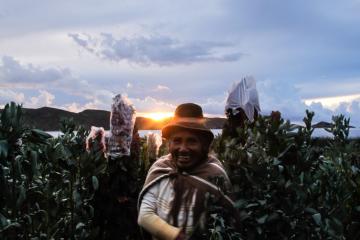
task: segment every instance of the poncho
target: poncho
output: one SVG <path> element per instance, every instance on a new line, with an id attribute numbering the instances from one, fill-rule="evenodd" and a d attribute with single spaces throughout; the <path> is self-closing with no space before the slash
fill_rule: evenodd
<path id="1" fill-rule="evenodd" d="M 176 166 L 170 155 L 166 155 L 156 161 L 150 169 L 143 188 L 139 196 L 138 207 L 139 209 L 143 198 L 147 191 L 153 186 L 165 178 L 173 179 L 178 181 L 191 182 L 191 186 L 198 190 L 193 192 L 196 198 L 197 193 L 203 194 L 207 192 L 219 199 L 223 206 L 229 208 L 233 208 L 233 201 L 221 191 L 219 187 L 213 184 L 210 180 L 212 178 L 219 177 L 223 178 L 225 185 L 224 183 L 225 192 L 230 190 L 231 186 L 229 179 L 222 165 L 219 160 L 212 156 L 209 156 L 207 160 L 203 163 L 186 172 L 184 171 L 179 172 Z M 173 203 L 170 198 L 167 203 L 165 199 L 161 199 L 161 204 L 159 203 L 157 211 L 164 213 L 169 212 L 165 206 L 172 206 Z M 169 220 L 170 216 L 162 216 L 163 220 Z M 179 226 L 175 224 L 175 227 L 185 227 L 183 226 Z M 194 215 L 189 213 L 190 218 Z M 189 219 L 192 223 L 194 219 Z"/>

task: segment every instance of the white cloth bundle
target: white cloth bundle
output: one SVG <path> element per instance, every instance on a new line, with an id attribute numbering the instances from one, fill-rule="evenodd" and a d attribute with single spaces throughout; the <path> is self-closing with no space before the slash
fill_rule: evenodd
<path id="1" fill-rule="evenodd" d="M 238 108 L 243 109 L 249 121 L 254 122 L 254 113 L 255 109 L 260 113 L 260 107 L 258 93 L 256 87 L 256 80 L 251 76 L 246 76 L 236 83 L 234 83 L 229 93 L 226 103 L 225 110 L 232 109 L 233 114 L 238 114 Z"/>
<path id="2" fill-rule="evenodd" d="M 135 121 L 135 110 L 131 103 L 124 97 L 119 94 L 113 98 L 113 102 L 111 111 L 110 122 L 110 133 L 108 146 L 109 150 L 109 155 L 113 157 L 120 157 L 125 155 L 130 156 L 130 149 Z"/>
<path id="3" fill-rule="evenodd" d="M 106 149 L 105 136 L 105 131 L 103 127 L 101 127 L 91 126 L 91 130 L 89 134 L 86 139 L 86 150 L 89 151 L 90 151 L 91 145 L 92 144 L 91 141 L 97 139 L 99 140 L 100 147 L 105 153 Z"/>

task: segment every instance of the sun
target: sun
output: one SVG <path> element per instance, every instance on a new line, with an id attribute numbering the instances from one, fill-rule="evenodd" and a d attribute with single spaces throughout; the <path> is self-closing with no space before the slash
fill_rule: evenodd
<path id="1" fill-rule="evenodd" d="M 171 112 L 149 112 L 151 113 L 146 113 L 142 114 L 143 116 L 147 118 L 151 118 L 152 120 L 159 121 L 163 120 L 170 117 L 173 117 L 173 113 Z"/>

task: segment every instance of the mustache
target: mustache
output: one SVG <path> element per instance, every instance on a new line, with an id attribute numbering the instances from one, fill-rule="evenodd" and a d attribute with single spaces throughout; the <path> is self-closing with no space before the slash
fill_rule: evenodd
<path id="1" fill-rule="evenodd" d="M 173 154 L 174 156 L 179 157 L 189 157 L 193 156 L 193 153 L 191 152 L 185 152 L 175 151 Z"/>
<path id="2" fill-rule="evenodd" d="M 187 157 L 187 156 L 191 156 L 191 154 L 189 153 L 177 153 L 178 156 Z"/>

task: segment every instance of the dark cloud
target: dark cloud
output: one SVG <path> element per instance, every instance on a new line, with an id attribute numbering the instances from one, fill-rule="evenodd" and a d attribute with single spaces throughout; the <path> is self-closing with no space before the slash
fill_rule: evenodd
<path id="1" fill-rule="evenodd" d="M 97 38 L 94 38 L 88 35 L 70 34 L 69 35 L 78 45 L 104 59 L 119 62 L 123 60 L 133 63 L 144 65 L 155 64 L 163 66 L 166 65 L 189 64 L 200 62 L 230 62 L 237 61 L 241 58 L 243 54 L 239 52 L 223 53 L 223 50 L 227 50 L 233 48 L 233 44 L 221 42 L 212 42 L 208 41 L 202 42 L 183 42 L 166 36 L 154 35 L 148 37 L 142 36 L 131 38 L 124 38 L 116 39 L 112 34 L 104 33 Z"/>
<path id="2" fill-rule="evenodd" d="M 25 83 L 26 84 L 42 84 L 40 83 L 46 84 L 58 81 L 62 79 L 66 78 L 70 76 L 70 71 L 66 69 L 54 69 L 56 68 L 43 69 L 36 67 L 31 64 L 25 65 L 21 65 L 18 61 L 13 58 L 9 56 L 3 56 L 0 60 L 0 84 L 4 83 L 17 84 Z"/>
<path id="3" fill-rule="evenodd" d="M 56 97 L 50 92 L 57 90 L 61 96 L 61 92 L 73 95 L 86 100 L 85 106 L 92 108 L 106 109 L 110 105 L 113 94 L 112 92 L 99 87 L 79 78 L 75 77 L 69 69 L 43 68 L 29 64 L 20 64 L 20 62 L 9 56 L 3 56 L 0 60 L 0 92 L 2 96 L 0 98 L 0 105 L 10 101 L 24 102 L 25 107 L 42 107 L 40 106 L 55 104 L 53 101 Z M 28 96 L 22 92 L 25 89 L 40 90 L 39 96 L 31 97 Z M 18 91 L 10 90 L 8 89 L 18 89 Z"/>

